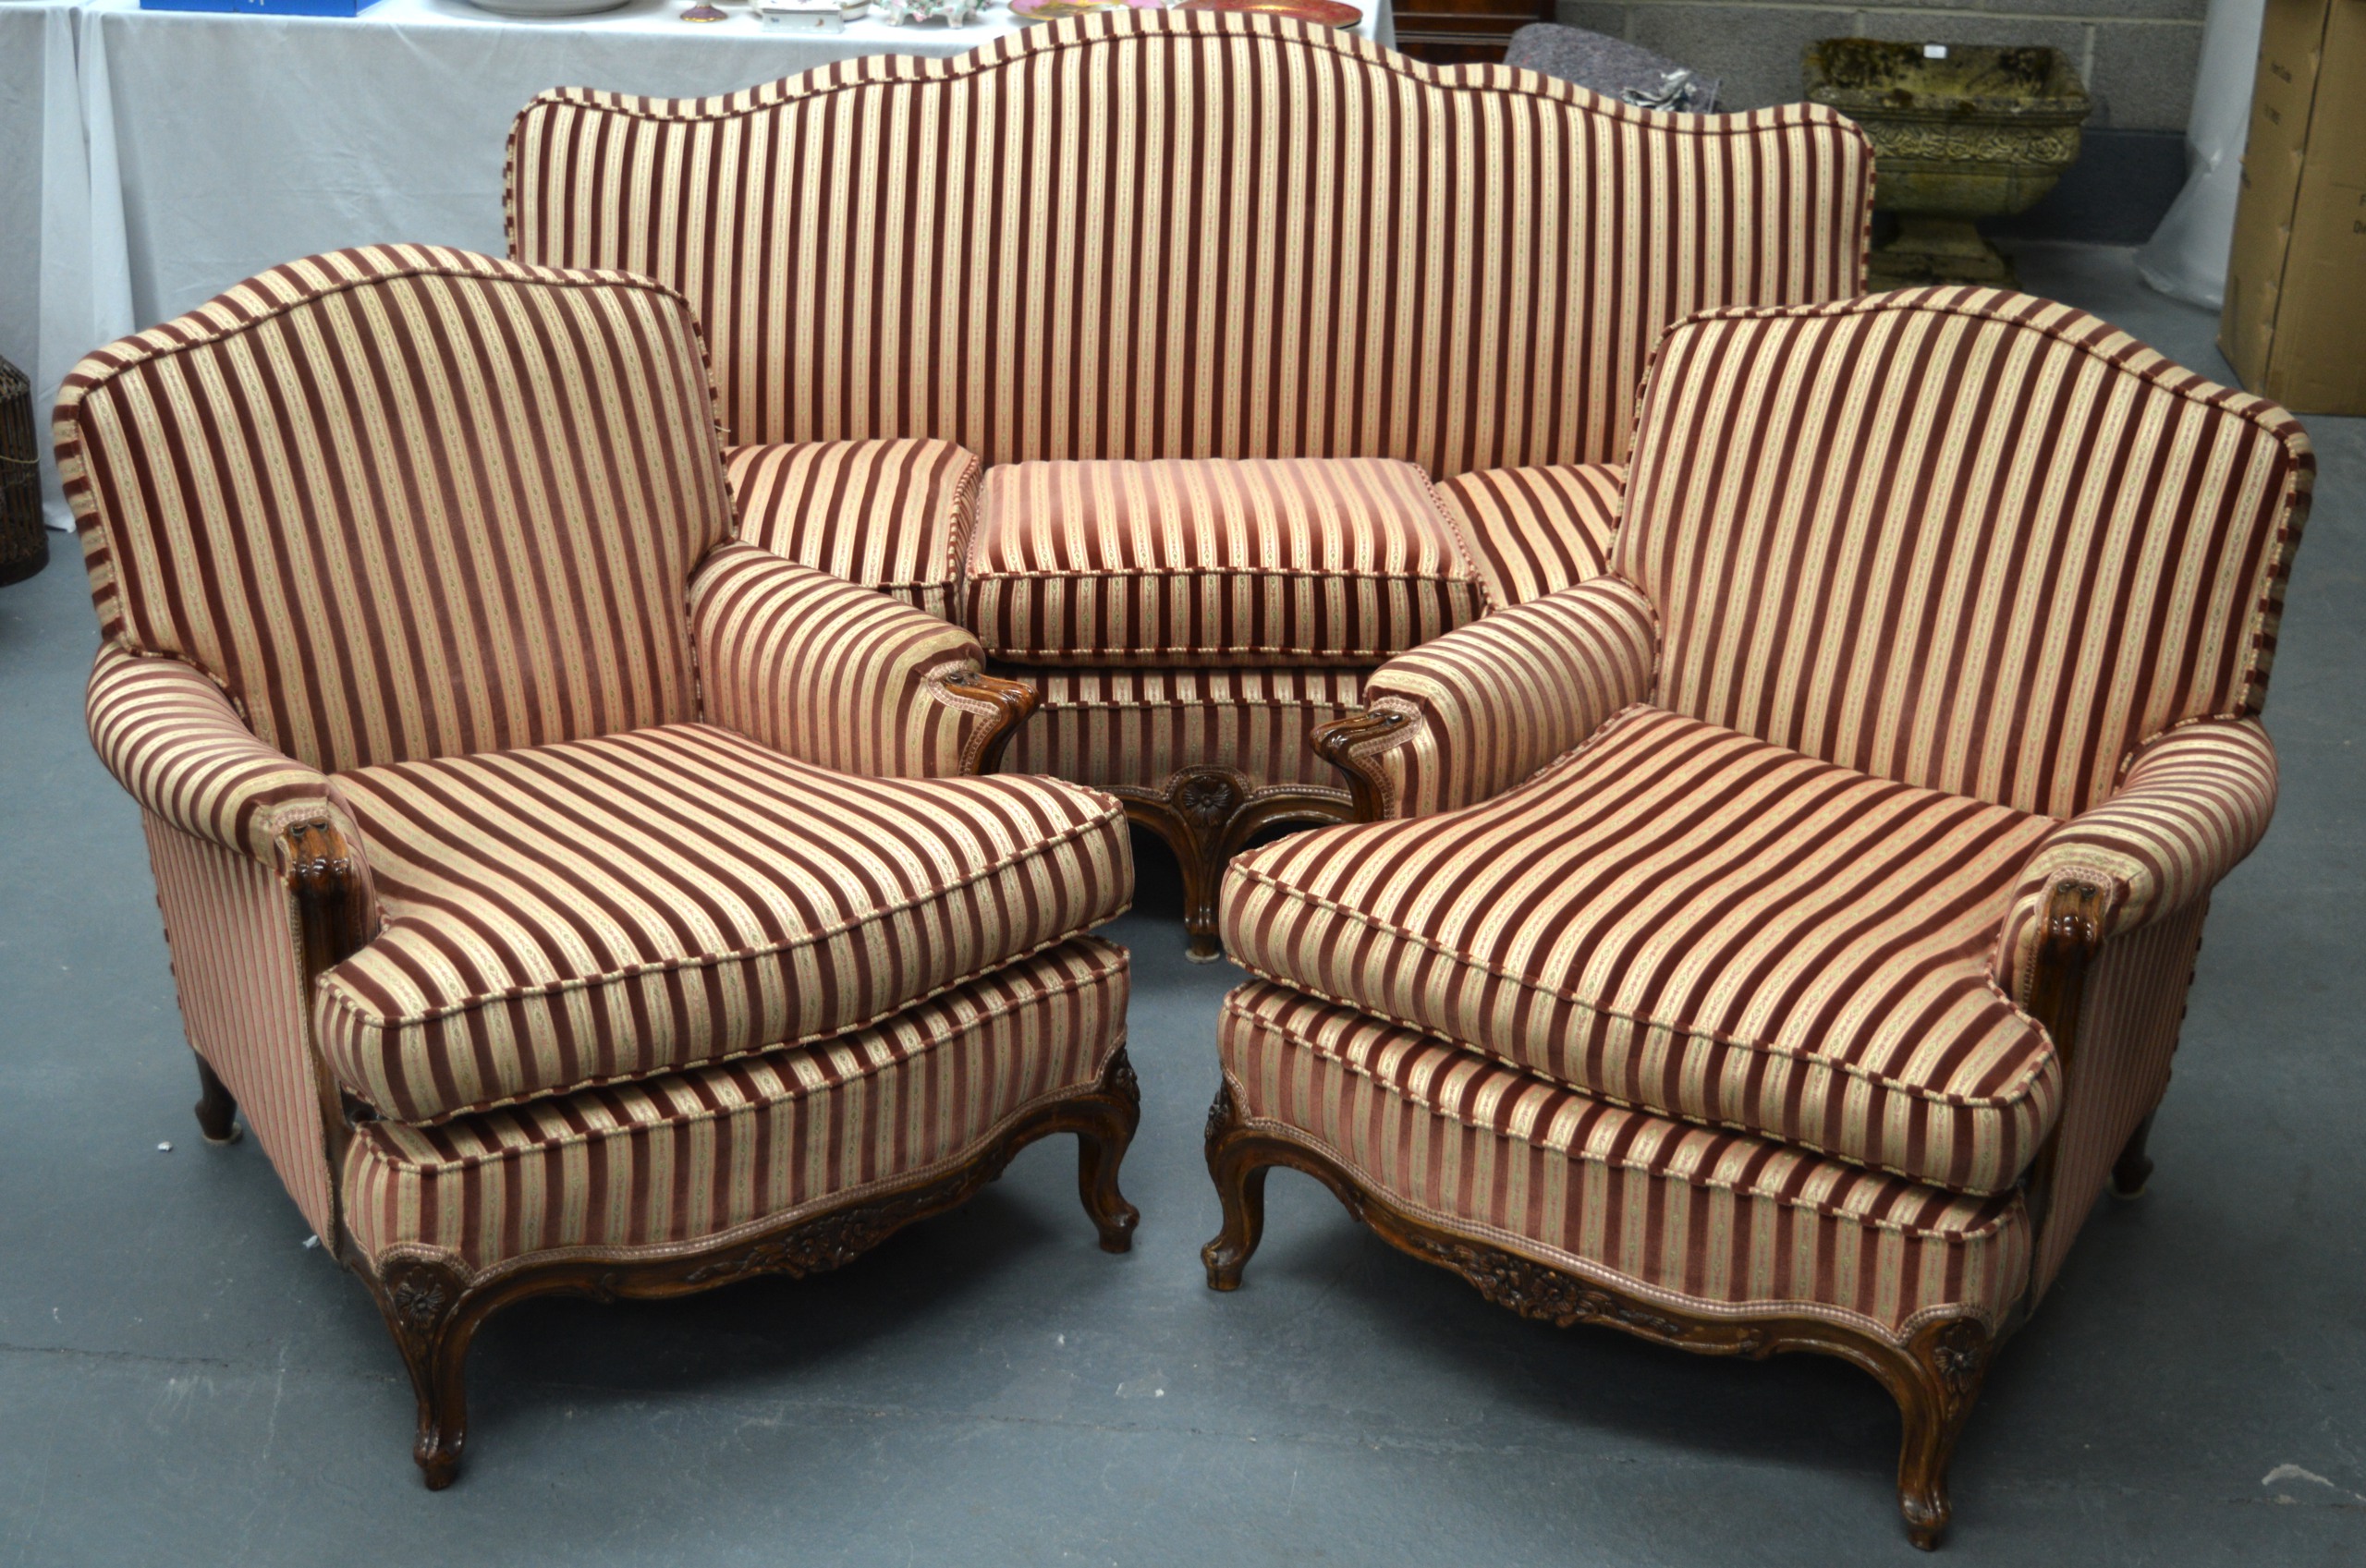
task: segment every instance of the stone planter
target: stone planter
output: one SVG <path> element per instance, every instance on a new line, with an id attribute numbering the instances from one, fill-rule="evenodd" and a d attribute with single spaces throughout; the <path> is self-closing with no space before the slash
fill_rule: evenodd
<path id="1" fill-rule="evenodd" d="M 2079 153 L 2080 128 L 2092 105 L 2074 67 L 2059 50 L 1961 45 L 1931 58 L 1921 44 L 1849 38 L 1818 41 L 1804 51 L 1805 96 L 1846 114 L 1867 132 L 1874 149 L 1877 175 L 1875 208 L 1897 217 L 1897 235 L 1872 253 L 1871 287 L 1889 288 L 1947 281 L 2012 286 L 2014 268 L 1976 229 L 1975 219 L 2019 213 L 2045 194 Z"/>

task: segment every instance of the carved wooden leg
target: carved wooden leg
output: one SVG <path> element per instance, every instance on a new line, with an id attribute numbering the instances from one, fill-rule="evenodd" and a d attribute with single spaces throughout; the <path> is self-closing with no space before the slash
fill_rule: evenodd
<path id="1" fill-rule="evenodd" d="M 1175 854 L 1182 877 L 1188 959 L 1211 964 L 1224 956 L 1218 929 L 1221 889 L 1229 858 L 1261 832 L 1276 825 L 1324 825 L 1351 820 L 1352 807 L 1347 791 L 1312 786 L 1255 786 L 1243 775 L 1220 767 L 1201 766 L 1180 769 L 1161 792 L 1128 786 L 1113 786 L 1133 821 L 1157 833 Z"/>
<path id="2" fill-rule="evenodd" d="M 1262 1240 L 1266 1177 L 1270 1167 L 1250 1142 L 1233 1136 L 1238 1128 L 1238 1118 L 1229 1081 L 1222 1081 L 1210 1110 L 1206 1129 L 1206 1160 L 1222 1205 L 1223 1225 L 1218 1234 L 1203 1246 L 1201 1253 L 1210 1289 L 1226 1292 L 1238 1288 L 1242 1271 Z"/>
<path id="3" fill-rule="evenodd" d="M 2116 1197 L 2132 1199 L 2142 1197 L 2155 1164 L 2147 1153 L 2149 1135 L 2153 1124 L 2153 1114 L 2148 1114 L 2137 1126 L 2121 1151 L 2112 1170 L 2109 1189 Z"/>
<path id="4" fill-rule="evenodd" d="M 411 1378 L 417 1400 L 419 1424 L 413 1456 L 430 1490 L 443 1490 L 456 1479 L 467 1433 L 465 1364 L 479 1316 L 458 1310 L 467 1283 L 449 1265 L 429 1259 L 401 1258 L 387 1263 L 372 1288 Z"/>
<path id="5" fill-rule="evenodd" d="M 1128 1252 L 1140 1217 L 1139 1210 L 1123 1197 L 1118 1185 L 1119 1167 L 1140 1121 L 1140 1083 L 1122 1045 L 1112 1056 L 1102 1079 L 1102 1098 L 1093 1102 L 1091 1124 L 1079 1126 L 1079 1189 L 1083 1205 L 1098 1229 L 1101 1249 L 1115 1254 Z"/>
<path id="6" fill-rule="evenodd" d="M 196 1060 L 201 1096 L 193 1108 L 202 1135 L 207 1142 L 217 1145 L 228 1145 L 238 1141 L 242 1132 L 235 1118 L 237 1108 L 235 1099 L 212 1067 L 201 1055 Z"/>
<path id="7" fill-rule="evenodd" d="M 1900 1509 L 1910 1542 L 1920 1550 L 1935 1550 L 1952 1514 L 1947 1489 L 1947 1470 L 1965 1420 L 1983 1381 L 1994 1343 L 1982 1325 L 1968 1319 L 1950 1319 L 1924 1329 L 1903 1352 L 1886 1359 L 1878 1373 L 1899 1404 L 1903 1428 L 1897 1482 Z"/>

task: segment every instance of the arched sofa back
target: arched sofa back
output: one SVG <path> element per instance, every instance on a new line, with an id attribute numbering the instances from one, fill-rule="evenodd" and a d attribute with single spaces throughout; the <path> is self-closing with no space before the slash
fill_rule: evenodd
<path id="1" fill-rule="evenodd" d="M 1811 303 L 1860 292 L 1872 182 L 1870 148 L 1847 119 L 1807 104 L 1709 118 L 1641 111 L 1555 80 L 1499 67 L 1432 67 L 1348 35 L 1274 18 L 1179 12 L 1104 14 L 1031 27 L 954 59 L 867 56 L 719 98 L 665 101 L 567 88 L 540 95 L 518 115 L 510 142 L 507 195 L 512 255 L 543 265 L 627 269 L 679 288 L 704 322 L 728 439 L 741 443 L 935 435 L 998 462 L 1055 457 L 1368 456 L 1411 459 L 1438 478 L 1494 467 L 1622 460 L 1646 358 L 1662 327 L 1705 305 Z"/>

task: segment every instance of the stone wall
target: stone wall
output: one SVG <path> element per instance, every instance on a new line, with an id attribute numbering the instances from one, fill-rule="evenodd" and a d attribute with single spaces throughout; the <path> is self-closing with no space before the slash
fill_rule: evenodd
<path id="1" fill-rule="evenodd" d="M 1850 35 L 1923 43 L 2053 45 L 2075 62 L 2095 102 L 2090 130 L 2181 131 L 2186 124 L 2197 67 L 2206 0 L 1969 0 L 1868 8 L 1792 3 L 1788 0 L 1559 0 L 1559 20 L 1632 42 L 1722 79 L 1721 108 L 1746 109 L 1799 98 L 1801 47 L 1818 38 Z"/>

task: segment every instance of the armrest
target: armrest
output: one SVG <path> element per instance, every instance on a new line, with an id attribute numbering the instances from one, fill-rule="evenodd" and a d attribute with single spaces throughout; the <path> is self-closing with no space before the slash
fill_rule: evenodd
<path id="1" fill-rule="evenodd" d="M 2015 998 L 2029 1005 L 2049 923 L 2048 910 L 2072 890 L 2083 890 L 2094 945 L 2198 902 L 2254 848 L 2266 831 L 2277 796 L 2277 762 L 2272 743 L 2257 721 L 2211 719 L 2170 729 L 2140 748 L 2111 798 L 2061 823 L 2037 845 L 2022 872 L 2000 934 L 1998 978 Z"/>
<path id="2" fill-rule="evenodd" d="M 885 777 L 927 777 L 991 772 L 1012 735 L 1037 703 L 1031 687 L 982 674 L 982 650 L 970 632 L 906 604 L 745 543 L 731 542 L 710 552 L 690 582 L 690 612 L 700 669 L 701 708 L 706 717 L 787 756 L 849 773 Z"/>
<path id="3" fill-rule="evenodd" d="M 342 817 L 332 807 L 329 781 L 321 772 L 285 755 L 254 735 L 219 686 L 199 669 L 175 657 L 137 655 L 112 642 L 102 648 L 91 672 L 85 703 L 90 737 L 104 765 L 144 808 L 184 832 L 272 866 L 283 866 L 286 835 L 295 825 Z"/>
<path id="4" fill-rule="evenodd" d="M 1654 672 L 1659 639 L 1655 614 L 1639 589 L 1618 577 L 1600 577 L 1493 614 L 1397 657 L 1373 675 L 1364 687 L 1366 711 L 1316 729 L 1316 751 L 1348 774 L 1361 820 L 1427 815 L 1482 801 L 1525 780 L 1585 740 L 1616 712 L 1645 698 Z"/>

